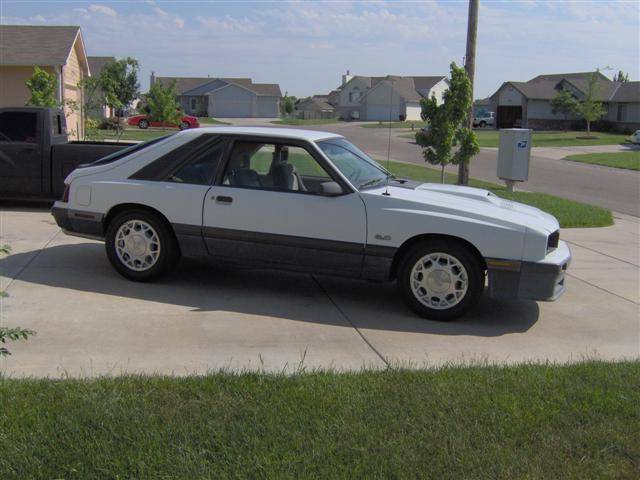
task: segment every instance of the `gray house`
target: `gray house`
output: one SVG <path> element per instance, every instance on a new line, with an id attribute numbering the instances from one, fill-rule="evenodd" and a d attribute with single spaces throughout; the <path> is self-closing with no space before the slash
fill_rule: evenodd
<path id="1" fill-rule="evenodd" d="M 116 61 L 115 57 L 109 56 L 88 56 L 87 58 L 92 78 L 93 77 L 99 77 L 102 71 L 107 64 L 112 63 Z M 90 118 L 101 120 L 107 119 L 114 116 L 114 113 L 112 108 L 105 106 L 94 106 L 89 107 L 87 111 L 87 116 Z M 95 103 L 97 98 L 101 96 L 101 91 L 97 91 L 92 94 L 93 98 L 87 98 L 87 100 L 90 104 Z M 85 92 L 85 95 L 89 96 L 92 92 Z"/>
<path id="2" fill-rule="evenodd" d="M 299 100 L 294 107 L 298 118 L 307 119 L 328 119 L 335 118 L 336 114 L 334 106 L 329 103 L 329 95 L 314 95 L 314 96 Z"/>
<path id="3" fill-rule="evenodd" d="M 152 72 L 151 83 L 159 82 L 165 85 L 175 81 L 178 99 L 184 112 L 194 115 L 222 118 L 267 118 L 278 117 L 280 113 L 280 102 L 282 95 L 278 84 L 262 84 L 254 83 L 248 78 L 233 78 L 157 77 Z"/>
<path id="4" fill-rule="evenodd" d="M 553 113 L 550 102 L 560 90 L 567 90 L 578 100 L 582 100 L 586 97 L 589 81 L 594 72 L 583 72 L 545 75 L 540 75 L 526 82 L 505 82 L 490 98 L 490 110 L 496 112 L 496 128 L 519 127 L 537 129 L 560 129 L 574 126 L 580 119 L 576 116 L 566 119 L 559 113 Z M 600 73 L 596 73 L 596 99 L 604 103 L 607 113 L 603 118 L 612 122 L 617 127 L 626 129 L 637 128 L 640 124 L 640 109 L 639 82 L 614 82 Z"/>
<path id="5" fill-rule="evenodd" d="M 355 120 L 376 121 L 420 120 L 421 109 L 420 102 L 422 98 L 435 96 L 439 103 L 443 100 L 444 93 L 449 87 L 449 82 L 446 76 L 400 76 L 388 75 L 383 77 L 353 76 L 348 73 L 343 76 L 343 83 L 336 93 L 332 92 L 333 103 L 338 116 L 343 119 Z"/>

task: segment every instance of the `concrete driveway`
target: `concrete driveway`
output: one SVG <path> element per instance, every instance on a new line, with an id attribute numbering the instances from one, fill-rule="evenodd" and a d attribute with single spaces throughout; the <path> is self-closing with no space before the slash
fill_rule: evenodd
<path id="1" fill-rule="evenodd" d="M 0 242 L 12 245 L 13 255 L 0 259 L 0 286 L 10 294 L 1 303 L 0 325 L 29 327 L 38 333 L 27 342 L 10 344 L 13 355 L 0 361 L 0 368 L 7 374 L 42 376 L 117 374 L 125 372 L 201 373 L 218 368 L 291 371 L 300 367 L 313 368 L 359 369 L 364 366 L 379 368 L 397 364 L 417 366 L 476 360 L 502 362 L 578 360 L 588 356 L 611 359 L 639 356 L 639 220 L 620 216 L 614 228 L 563 230 L 563 237 L 571 242 L 575 259 L 569 273 L 567 294 L 554 304 L 524 301 L 498 302 L 484 297 L 475 313 L 450 324 L 417 319 L 400 301 L 393 284 L 380 284 L 251 269 L 231 270 L 185 260 L 174 275 L 156 284 L 132 283 L 118 276 L 108 264 L 102 243 L 65 236 L 57 227 L 47 210 L 6 208 L 0 212 Z"/>

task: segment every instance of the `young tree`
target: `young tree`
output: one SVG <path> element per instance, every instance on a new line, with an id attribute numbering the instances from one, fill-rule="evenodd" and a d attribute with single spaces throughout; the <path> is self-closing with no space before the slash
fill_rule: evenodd
<path id="1" fill-rule="evenodd" d="M 576 113 L 578 107 L 578 103 L 575 97 L 571 93 L 570 91 L 564 89 L 559 91 L 556 95 L 550 102 L 554 115 L 559 113 L 563 115 L 566 123 L 568 118 L 568 117 Z"/>
<path id="2" fill-rule="evenodd" d="M 585 99 L 578 104 L 578 111 L 582 118 L 586 119 L 587 127 L 587 137 L 591 136 L 590 126 L 592 122 L 599 119 L 605 112 L 602 102 L 596 100 L 596 98 L 598 87 L 597 83 L 599 75 L 599 70 L 593 73 L 589 79 Z"/>
<path id="3" fill-rule="evenodd" d="M 117 128 L 118 134 L 120 131 L 120 119 L 123 109 L 125 109 L 139 96 L 139 85 L 137 75 L 139 67 L 138 61 L 130 56 L 105 65 L 100 75 L 100 87 L 104 95 L 105 105 L 114 109 L 116 113 Z"/>
<path id="4" fill-rule="evenodd" d="M 616 75 L 614 75 L 613 80 L 615 82 L 629 82 L 628 73 L 626 73 L 621 70 L 620 69 Z"/>
<path id="5" fill-rule="evenodd" d="M 441 182 L 444 183 L 445 167 L 449 164 L 457 165 L 463 162 L 469 162 L 472 156 L 480 151 L 475 133 L 467 125 L 467 119 L 473 100 L 470 80 L 464 68 L 457 66 L 454 61 L 450 67 L 451 80 L 449 89 L 445 92 L 443 104 L 438 105 L 435 96 L 429 99 L 423 98 L 421 102 L 422 112 L 422 119 L 428 122 L 428 128 L 426 132 L 419 131 L 416 135 L 416 142 L 423 148 L 422 152 L 425 161 L 433 165 L 441 165 Z M 456 152 L 452 151 L 457 146 Z"/>
<path id="6" fill-rule="evenodd" d="M 284 116 L 288 116 L 294 111 L 296 98 L 292 96 L 288 96 L 287 92 L 284 93 L 286 94 L 282 97 L 280 105 L 281 113 Z"/>
<path id="7" fill-rule="evenodd" d="M 175 80 L 170 84 L 164 87 L 160 82 L 155 82 L 151 87 L 149 91 L 144 97 L 144 101 L 147 107 L 152 120 L 169 124 L 180 124 L 181 114 L 179 110 L 179 106 L 175 89 Z"/>
<path id="8" fill-rule="evenodd" d="M 31 106 L 54 107 L 58 106 L 58 101 L 56 97 L 57 81 L 55 74 L 46 71 L 35 65 L 33 76 L 26 81 L 26 85 L 30 92 L 30 97 L 27 102 L 27 105 Z"/>

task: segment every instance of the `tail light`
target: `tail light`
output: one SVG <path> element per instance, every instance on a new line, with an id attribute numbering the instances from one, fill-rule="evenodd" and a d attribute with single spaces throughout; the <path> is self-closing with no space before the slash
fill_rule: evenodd
<path id="1" fill-rule="evenodd" d="M 65 203 L 68 203 L 69 199 L 70 187 L 70 185 L 66 184 L 64 184 L 64 189 L 61 201 Z"/>

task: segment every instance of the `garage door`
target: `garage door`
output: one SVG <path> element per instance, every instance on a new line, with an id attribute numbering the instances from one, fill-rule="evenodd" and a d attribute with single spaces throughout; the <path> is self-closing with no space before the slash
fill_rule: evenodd
<path id="1" fill-rule="evenodd" d="M 383 105 L 367 104 L 366 109 L 366 118 L 363 120 L 378 121 L 389 121 L 390 119 L 393 121 L 398 121 L 400 113 L 400 105 L 395 105 L 390 108 L 389 104 Z"/>
<path id="2" fill-rule="evenodd" d="M 252 102 L 243 100 L 235 100 L 215 99 L 213 102 L 213 117 L 232 118 L 252 117 Z"/>

